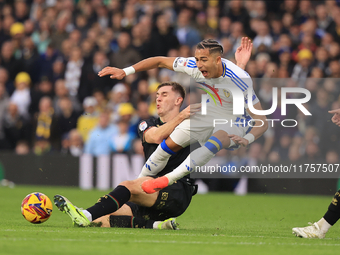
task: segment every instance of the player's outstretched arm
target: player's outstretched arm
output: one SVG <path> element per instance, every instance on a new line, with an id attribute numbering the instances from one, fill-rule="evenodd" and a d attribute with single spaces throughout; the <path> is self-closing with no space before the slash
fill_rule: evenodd
<path id="1" fill-rule="evenodd" d="M 173 62 L 174 62 L 176 58 L 174 57 L 152 57 L 141 61 L 132 66 L 122 69 L 117 68 L 113 67 L 106 67 L 99 71 L 98 75 L 101 77 L 109 75 L 111 79 L 116 79 L 120 80 L 124 78 L 126 76 L 133 73 L 138 72 L 144 71 L 155 68 L 159 67 L 160 68 L 166 68 L 172 70 L 173 70 Z"/>
<path id="2" fill-rule="evenodd" d="M 266 116 L 261 115 L 257 115 L 251 112 L 247 109 L 248 112 L 255 121 L 254 127 L 252 129 L 248 134 L 243 137 L 242 137 L 235 135 L 229 135 L 230 139 L 231 139 L 236 143 L 234 144 L 240 145 L 245 147 L 252 142 L 261 137 L 268 128 L 268 123 L 266 120 Z M 263 110 L 259 101 L 258 103 L 254 104 L 254 108 L 257 110 Z"/>
<path id="3" fill-rule="evenodd" d="M 172 132 L 176 127 L 178 125 L 184 120 L 188 118 L 192 115 L 199 111 L 200 111 L 201 105 L 202 104 L 192 104 L 187 107 L 183 110 L 173 119 L 163 125 L 159 127 L 153 127 L 149 129 L 145 132 L 144 138 L 147 143 L 152 143 L 159 144 L 165 139 L 169 137 Z"/>
<path id="4" fill-rule="evenodd" d="M 336 109 L 334 110 L 328 111 L 329 113 L 334 114 L 331 120 L 332 120 L 333 123 L 339 126 L 340 126 L 340 109 Z"/>
<path id="5" fill-rule="evenodd" d="M 235 58 L 237 66 L 238 66 L 244 70 L 251 56 L 253 45 L 253 44 L 249 38 L 247 37 L 242 37 L 241 42 L 241 44 L 237 49 L 235 53 Z"/>

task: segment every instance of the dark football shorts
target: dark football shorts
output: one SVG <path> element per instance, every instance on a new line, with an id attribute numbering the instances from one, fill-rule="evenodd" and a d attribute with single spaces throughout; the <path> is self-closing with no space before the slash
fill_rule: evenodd
<path id="1" fill-rule="evenodd" d="M 163 221 L 169 218 L 177 217 L 184 213 L 191 201 L 193 194 L 195 194 L 195 185 L 190 184 L 184 179 L 180 179 L 175 183 L 159 191 L 159 194 L 155 203 L 152 207 L 148 207 L 140 206 L 134 203 L 130 202 L 125 203 L 131 208 L 134 217 L 141 217 L 147 220 Z"/>

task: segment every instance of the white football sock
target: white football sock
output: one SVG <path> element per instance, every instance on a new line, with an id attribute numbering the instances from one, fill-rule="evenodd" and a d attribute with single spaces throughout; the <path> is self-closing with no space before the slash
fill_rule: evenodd
<path id="1" fill-rule="evenodd" d="M 322 218 L 316 223 L 318 224 L 320 228 L 323 233 L 327 233 L 331 226 L 332 227 L 332 225 L 331 225 L 323 218 Z"/>
<path id="2" fill-rule="evenodd" d="M 142 169 L 142 170 L 138 178 L 146 176 L 153 176 L 160 172 L 166 165 L 171 155 L 162 149 L 161 144 L 157 147 L 157 148 L 152 154 L 146 162 Z"/>
<path id="3" fill-rule="evenodd" d="M 92 221 L 92 217 L 91 213 L 86 210 L 82 210 L 83 213 L 87 218 L 91 223 Z"/>
<path id="4" fill-rule="evenodd" d="M 153 224 L 153 229 L 158 229 L 158 225 L 162 223 L 162 221 L 155 221 Z"/>
<path id="5" fill-rule="evenodd" d="M 168 179 L 169 181 L 169 185 L 173 184 L 174 182 L 188 174 L 189 174 L 194 171 L 196 166 L 202 166 L 209 162 L 215 155 L 214 153 L 209 150 L 206 146 L 204 146 L 197 149 L 190 153 L 186 159 L 175 169 L 171 172 L 165 175 Z"/>

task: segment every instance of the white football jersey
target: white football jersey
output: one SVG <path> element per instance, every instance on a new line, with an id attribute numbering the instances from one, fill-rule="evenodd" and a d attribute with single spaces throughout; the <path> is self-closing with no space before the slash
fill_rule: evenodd
<path id="1" fill-rule="evenodd" d="M 174 71 L 188 74 L 198 83 L 197 86 L 204 90 L 209 94 L 207 102 L 207 113 L 208 115 L 212 114 L 219 117 L 230 116 L 235 120 L 240 120 L 244 119 L 248 120 L 252 119 L 246 110 L 248 107 L 248 87 L 252 92 L 252 98 L 250 99 L 253 106 L 260 101 L 254 92 L 252 80 L 248 73 L 230 61 L 222 58 L 223 72 L 222 76 L 218 78 L 212 78 L 208 79 L 204 77 L 197 67 L 195 57 L 185 58 L 179 57 L 174 60 L 173 67 Z M 230 89 L 235 86 L 242 91 L 243 95 L 242 101 L 244 109 L 244 115 L 233 115 L 233 94 Z M 216 88 L 216 84 L 222 85 L 223 88 Z"/>

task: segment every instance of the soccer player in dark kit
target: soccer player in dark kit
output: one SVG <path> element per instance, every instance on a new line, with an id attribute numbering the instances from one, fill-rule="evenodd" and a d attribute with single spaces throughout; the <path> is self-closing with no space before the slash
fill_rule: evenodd
<path id="1" fill-rule="evenodd" d="M 141 185 L 144 181 L 163 176 L 179 166 L 190 153 L 190 148 L 187 147 L 171 157 L 163 170 L 154 176 L 144 176 L 132 181 L 124 181 L 108 194 L 100 198 L 96 204 L 85 210 L 81 210 L 75 206 L 66 198 L 60 195 L 54 196 L 54 202 L 59 209 L 69 215 L 75 225 L 84 226 L 89 226 L 92 221 L 96 222 L 100 222 L 107 227 L 123 227 L 156 228 L 176 229 L 176 224 L 174 219 L 168 219 L 181 215 L 187 208 L 195 191 L 194 181 L 187 176 L 180 179 L 173 185 L 152 194 L 147 194 L 142 190 Z M 157 93 L 157 111 L 160 118 L 156 118 L 141 122 L 138 128 L 143 142 L 144 151 L 147 158 L 152 154 L 160 143 L 169 136 L 176 126 L 196 112 L 200 111 L 200 105 L 193 105 L 187 108 L 180 113 L 180 107 L 184 99 L 185 92 L 182 86 L 177 83 L 172 82 L 160 84 Z M 245 37 L 242 43 L 235 54 L 238 64 L 244 68 L 250 57 L 251 47 L 251 42 Z"/>

